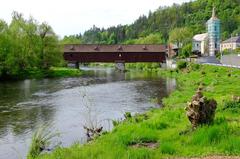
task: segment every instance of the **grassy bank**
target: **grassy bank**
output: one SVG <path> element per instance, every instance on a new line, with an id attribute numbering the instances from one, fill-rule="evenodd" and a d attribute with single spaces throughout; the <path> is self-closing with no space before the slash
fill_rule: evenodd
<path id="1" fill-rule="evenodd" d="M 0 76 L 0 80 L 15 80 L 32 79 L 50 78 L 61 77 L 74 77 L 79 76 L 83 73 L 80 70 L 71 68 L 61 67 L 51 67 L 51 68 L 47 70 L 43 70 L 36 68 L 29 69 L 21 72 L 18 72 L 10 76 L 6 75 L 4 75 Z"/>
<path id="2" fill-rule="evenodd" d="M 151 110 L 144 115 L 137 115 L 126 120 L 114 128 L 112 132 L 105 134 L 94 141 L 84 145 L 76 144 L 69 148 L 59 148 L 49 154 L 43 154 L 37 158 L 42 159 L 103 159 L 146 159 L 151 158 L 155 159 L 171 157 L 191 157 L 215 155 L 234 156 L 240 156 L 240 104 L 237 102 L 231 102 L 232 95 L 240 96 L 240 70 L 221 67 L 209 66 L 190 65 L 186 68 L 181 70 L 175 71 L 158 70 L 161 76 L 175 77 L 178 81 L 178 89 L 167 98 L 163 99 L 164 108 Z M 191 126 L 186 116 L 184 109 L 188 100 L 190 101 L 200 83 L 204 84 L 204 95 L 208 98 L 213 98 L 217 100 L 218 105 L 214 122 L 212 125 L 198 127 L 195 131 L 191 131 Z M 142 143 L 157 143 L 157 147 L 144 147 Z"/>
<path id="3" fill-rule="evenodd" d="M 82 74 L 81 70 L 72 68 L 61 67 L 57 67 L 55 68 L 50 68 L 47 72 L 45 76 L 48 77 L 52 78 L 57 77 L 76 77 L 81 75 Z"/>
<path id="4" fill-rule="evenodd" d="M 93 67 L 103 67 L 103 68 L 107 67 L 110 68 L 108 67 L 113 68 L 115 67 L 115 64 L 113 63 L 89 63 L 88 66 Z"/>
<path id="5" fill-rule="evenodd" d="M 135 70 L 150 71 L 158 72 L 157 71 L 159 70 L 160 66 L 160 64 L 158 63 L 127 63 L 125 64 L 126 70 L 133 70 L 131 69 Z"/>

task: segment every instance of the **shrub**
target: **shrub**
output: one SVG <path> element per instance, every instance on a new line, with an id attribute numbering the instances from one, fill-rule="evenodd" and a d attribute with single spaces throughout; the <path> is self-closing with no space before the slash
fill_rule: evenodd
<path id="1" fill-rule="evenodd" d="M 224 104 L 223 110 L 229 110 L 233 112 L 239 112 L 240 110 L 240 102 L 238 101 L 228 101 L 224 103 Z"/>
<path id="2" fill-rule="evenodd" d="M 129 112 L 125 112 L 124 116 L 126 120 L 127 119 L 131 119 L 132 117 L 131 113 Z"/>
<path id="3" fill-rule="evenodd" d="M 192 44 L 191 43 L 186 45 L 182 48 L 182 49 L 180 53 L 181 56 L 185 58 L 190 56 L 192 52 Z"/>
<path id="4" fill-rule="evenodd" d="M 200 64 L 190 63 L 189 65 L 189 69 L 195 71 L 200 69 Z"/>
<path id="5" fill-rule="evenodd" d="M 177 68 L 179 69 L 183 69 L 187 67 L 187 62 L 183 61 L 178 61 L 177 64 Z"/>

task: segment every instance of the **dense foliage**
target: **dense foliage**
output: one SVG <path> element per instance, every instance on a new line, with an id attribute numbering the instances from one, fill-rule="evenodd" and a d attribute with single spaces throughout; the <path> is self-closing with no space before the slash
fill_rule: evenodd
<path id="1" fill-rule="evenodd" d="M 39 70 L 46 70 L 53 66 L 58 66 L 62 61 L 62 56 L 61 49 L 58 38 L 49 25 L 45 23 L 39 24 L 36 20 L 31 17 L 28 19 L 24 19 L 22 14 L 16 13 L 18 12 L 13 12 L 12 16 L 12 20 L 9 25 L 4 21 L 0 19 L 0 78 L 17 78 L 20 76 L 24 76 L 30 72 L 33 72 Z"/>
<path id="2" fill-rule="evenodd" d="M 229 37 L 231 33 L 236 34 L 240 33 L 240 0 L 197 0 L 179 5 L 175 4 L 170 7 L 161 7 L 154 12 L 149 12 L 148 16 L 143 15 L 138 18 L 133 24 L 129 25 L 120 25 L 112 27 L 105 29 L 101 29 L 95 26 L 94 26 L 83 34 L 75 35 L 71 36 L 71 38 L 75 37 L 76 39 L 80 39 L 81 43 L 90 43 L 111 44 L 124 43 L 125 41 L 138 42 L 138 40 L 131 40 L 134 39 L 141 39 L 152 34 L 161 34 L 160 42 L 167 42 L 169 39 L 169 33 L 173 30 L 177 28 L 184 28 L 191 31 L 194 34 L 206 32 L 206 22 L 211 16 L 212 9 L 214 5 L 216 8 L 217 15 L 221 21 L 222 38 L 223 40 Z M 70 39 L 67 36 L 63 39 Z M 151 42 L 155 44 L 155 41 Z"/>

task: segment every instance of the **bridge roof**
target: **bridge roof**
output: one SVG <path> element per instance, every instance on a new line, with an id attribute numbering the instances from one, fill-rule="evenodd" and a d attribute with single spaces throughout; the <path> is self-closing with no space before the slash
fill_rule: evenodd
<path id="1" fill-rule="evenodd" d="M 80 52 L 78 53 L 85 52 L 89 53 L 91 52 L 95 53 L 96 52 L 130 52 L 128 53 L 135 52 L 166 52 L 167 50 L 167 45 L 158 45 L 152 44 L 144 45 L 140 44 L 134 45 L 106 45 L 88 44 L 68 44 L 64 46 L 64 52 Z"/>

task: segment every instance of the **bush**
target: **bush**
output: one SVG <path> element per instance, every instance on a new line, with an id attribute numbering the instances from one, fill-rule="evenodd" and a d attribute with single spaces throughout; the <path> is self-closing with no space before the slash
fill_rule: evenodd
<path id="1" fill-rule="evenodd" d="M 186 45 L 182 48 L 180 55 L 184 58 L 189 57 L 191 55 L 192 51 L 192 44 L 191 43 Z"/>
<path id="2" fill-rule="evenodd" d="M 177 64 L 177 68 L 179 69 L 183 69 L 187 67 L 187 62 L 183 61 L 178 61 Z"/>
<path id="3" fill-rule="evenodd" d="M 199 70 L 200 68 L 200 64 L 190 63 L 189 65 L 189 69 L 193 71 Z"/>
<path id="4" fill-rule="evenodd" d="M 228 101 L 224 103 L 224 107 L 223 110 L 229 110 L 233 112 L 239 112 L 240 108 L 240 102 L 238 101 Z"/>

